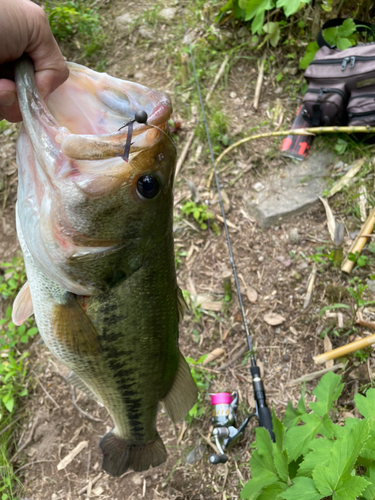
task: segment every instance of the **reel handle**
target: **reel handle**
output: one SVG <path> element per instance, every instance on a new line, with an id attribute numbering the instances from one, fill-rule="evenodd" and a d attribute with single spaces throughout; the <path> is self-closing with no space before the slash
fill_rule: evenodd
<path id="1" fill-rule="evenodd" d="M 223 464 L 227 462 L 228 460 L 228 456 L 225 454 L 211 454 L 209 458 L 211 464 L 217 464 L 221 463 Z"/>

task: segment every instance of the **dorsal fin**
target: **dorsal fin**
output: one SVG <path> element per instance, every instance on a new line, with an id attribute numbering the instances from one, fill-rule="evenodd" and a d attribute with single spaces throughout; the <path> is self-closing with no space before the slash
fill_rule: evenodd
<path id="1" fill-rule="evenodd" d="M 28 282 L 26 282 L 21 289 L 16 298 L 13 304 L 12 315 L 12 320 L 14 324 L 18 326 L 22 324 L 26 319 L 34 313 L 30 290 Z"/>

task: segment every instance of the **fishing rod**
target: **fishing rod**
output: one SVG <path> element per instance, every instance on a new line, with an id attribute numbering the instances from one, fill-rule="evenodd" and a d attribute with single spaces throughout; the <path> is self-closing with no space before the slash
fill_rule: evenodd
<path id="1" fill-rule="evenodd" d="M 211 403 L 214 407 L 213 423 L 214 427 L 213 434 L 220 454 L 211 455 L 210 460 L 213 464 L 226 462 L 228 458 L 224 452 L 239 438 L 251 417 L 256 416 L 260 426 L 268 430 L 272 440 L 275 441 L 275 436 L 273 430 L 271 414 L 266 402 L 266 397 L 263 383 L 261 378 L 260 369 L 256 364 L 251 337 L 249 331 L 245 315 L 235 263 L 223 203 L 218 175 L 216 169 L 212 145 L 202 97 L 189 35 L 186 26 L 184 11 L 181 0 L 179 0 L 183 24 L 190 55 L 204 124 L 209 148 L 211 161 L 213 169 L 224 226 L 229 253 L 246 337 L 249 350 L 251 363 L 250 372 L 251 373 L 255 404 L 255 412 L 247 417 L 238 430 L 234 426 L 236 419 L 236 412 L 238 404 L 238 393 L 218 393 L 222 395 L 211 395 Z M 219 396 L 214 399 L 213 396 Z"/>

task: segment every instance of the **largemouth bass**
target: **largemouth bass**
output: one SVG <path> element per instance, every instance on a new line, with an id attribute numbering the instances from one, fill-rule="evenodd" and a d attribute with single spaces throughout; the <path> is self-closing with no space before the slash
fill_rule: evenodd
<path id="1" fill-rule="evenodd" d="M 69 377 L 72 383 L 90 394 L 106 407 L 114 422 L 114 429 L 101 439 L 104 470 L 115 477 L 130 469 L 141 471 L 166 461 L 166 450 L 156 428 L 157 409 L 161 400 L 174 423 L 183 418 L 195 402 L 197 390 L 187 364 L 178 347 L 178 323 L 184 309 L 184 302 L 176 281 L 173 242 L 173 184 L 176 153 L 174 145 L 164 131 L 171 112 L 171 102 L 163 93 L 70 63 L 70 78 L 50 96 L 47 106 L 40 97 L 35 83 L 33 66 L 30 60 L 23 58 L 16 68 L 16 80 L 23 125 L 17 144 L 17 160 L 19 171 L 18 201 L 16 211 L 18 235 L 24 257 L 28 281 L 16 298 L 13 309 L 13 321 L 20 325 L 33 311 L 42 338 L 53 354 L 72 371 Z M 128 162 L 122 160 L 129 127 L 119 128 L 139 111 L 145 111 L 149 117 L 146 123 L 134 123 Z"/>

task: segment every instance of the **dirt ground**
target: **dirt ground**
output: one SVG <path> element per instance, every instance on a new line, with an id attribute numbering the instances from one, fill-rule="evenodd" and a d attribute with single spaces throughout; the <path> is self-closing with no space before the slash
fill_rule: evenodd
<path id="1" fill-rule="evenodd" d="M 220 346 L 225 352 L 200 374 L 209 379 L 209 390 L 201 396 L 204 413 L 187 426 L 183 423 L 174 426 L 162 409 L 158 418 L 158 428 L 169 454 L 167 463 L 143 473 L 128 472 L 118 479 L 102 472 L 99 439 L 113 427 L 106 410 L 79 391 L 74 402 L 90 416 L 83 415 L 73 404 L 71 388 L 65 381 L 66 369 L 57 362 L 38 339 L 29 347 L 32 381 L 29 388 L 30 396 L 21 411 L 24 416 L 18 422 L 18 447 L 24 447 L 17 459 L 15 470 L 24 488 L 20 498 L 32 500 L 80 500 L 86 498 L 117 500 L 145 498 L 155 500 L 208 500 L 237 499 L 243 484 L 250 478 L 249 461 L 256 422 L 252 421 L 240 442 L 230 451 L 228 464 L 212 466 L 209 461 L 211 450 L 204 438 L 210 436 L 210 412 L 208 392 L 239 391 L 241 405 L 238 418 L 242 422 L 247 409 L 255 409 L 248 360 L 244 353 L 245 338 L 234 289 L 230 307 L 219 311 L 194 311 L 187 314 L 180 328 L 180 343 L 183 354 L 196 360 Z M 280 223 L 267 230 L 262 230 L 247 212 L 243 198 L 257 181 L 267 182 L 268 171 L 282 169 L 287 161 L 278 154 L 280 141 L 263 140 L 233 151 L 221 167 L 220 182 L 229 199 L 229 229 L 247 318 L 252 331 L 257 361 L 262 371 L 269 406 L 281 417 L 289 400 L 296 404 L 300 394 L 300 386 L 292 381 L 317 369 L 312 357 L 324 351 L 323 341 L 319 336 L 328 321 L 338 322 L 337 312 L 328 319 L 319 317 L 320 308 L 338 300 L 331 296 L 338 287 L 348 285 L 348 278 L 327 264 L 319 266 L 312 300 L 307 308 L 303 308 L 308 280 L 313 268 L 313 261 L 308 257 L 331 245 L 324 208 L 318 204 L 307 212 Z M 174 104 L 174 118 L 182 123 L 177 139 L 180 153 L 194 125 L 195 87 L 181 89 L 180 74 L 176 73 L 183 41 L 183 32 L 180 19 L 146 25 L 153 34 L 151 41 L 142 37 L 137 26 L 126 35 L 114 32 L 114 19 L 119 15 L 130 11 L 140 16 L 156 6 L 154 1 L 136 2 L 98 2 L 107 21 L 111 40 L 106 52 L 106 72 L 114 76 L 139 82 L 148 86 L 168 91 Z M 203 137 L 196 135 L 175 187 L 175 240 L 180 262 L 177 268 L 178 283 L 182 289 L 220 303 L 224 298 L 223 279 L 230 275 L 230 261 L 222 224 L 216 220 L 221 234 L 200 230 L 193 220 L 181 216 L 181 203 L 191 198 L 188 180 L 193 182 L 202 200 L 214 198 L 215 187 L 206 188 L 211 169 Z M 258 60 L 262 55 L 245 48 L 231 64 L 226 83 L 220 82 L 213 96 L 212 106 L 220 106 L 227 118 L 229 136 L 234 140 L 267 120 L 261 131 L 273 130 L 272 113 L 278 101 L 283 107 L 283 126 L 290 126 L 298 101 L 287 78 L 277 84 L 272 76 L 265 75 L 258 112 L 252 108 Z M 15 142 L 20 125 L 13 125 L 0 135 L 0 259 L 8 262 L 18 250 L 14 220 L 17 179 L 15 160 Z M 344 377 L 349 383 L 341 399 L 341 408 L 351 412 L 350 402 L 359 386 L 370 382 L 374 361 L 370 356 L 364 364 L 349 362 Z M 57 464 L 81 442 L 82 450 L 65 469 L 58 471 Z M 275 52 L 279 66 L 297 68 L 299 62 L 287 60 L 281 48 Z M 197 16 L 197 25 L 191 32 L 193 38 L 204 37 L 209 27 Z M 350 215 L 338 211 L 334 214 L 350 227 L 358 229 L 360 223 Z M 264 319 L 270 312 L 283 316 L 279 325 L 271 326 Z M 332 337 L 333 347 L 345 344 L 349 337 Z M 224 41 L 235 36 L 223 26 L 220 36 Z M 372 271 L 368 267 L 355 273 L 364 280 Z M 307 383 L 309 399 L 317 381 Z M 347 231 L 345 246 L 346 250 L 351 242 Z M 179 6 L 158 1 L 158 6 Z M 167 52 L 174 42 L 175 53 Z M 211 210 L 217 214 L 217 206 L 211 204 Z M 69 58 L 74 59 L 74 53 L 67 50 Z M 195 449 L 195 461 L 190 460 Z M 190 17 L 197 14 L 191 9 Z"/>

